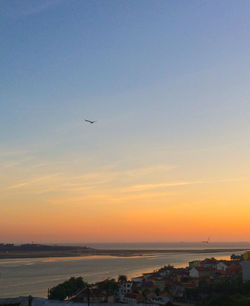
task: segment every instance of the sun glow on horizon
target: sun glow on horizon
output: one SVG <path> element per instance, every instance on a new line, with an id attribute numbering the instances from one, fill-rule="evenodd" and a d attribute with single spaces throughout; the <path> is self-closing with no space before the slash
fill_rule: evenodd
<path id="1" fill-rule="evenodd" d="M 36 163 L 32 164 L 20 163 L 16 160 L 1 162 L 1 167 L 5 183 L 2 189 L 2 197 L 6 205 L 1 209 L 5 216 L 0 225 L 1 240 L 30 241 L 30 240 L 55 242 L 60 241 L 169 241 L 202 241 L 208 234 L 220 241 L 248 240 L 248 201 L 249 193 L 248 189 L 250 178 L 246 177 L 208 179 L 204 180 L 189 176 L 189 180 L 177 180 L 181 167 L 160 164 L 154 166 L 129 169 L 122 169 L 117 165 L 111 165 L 97 171 L 81 171 L 72 173 L 70 167 L 60 172 L 57 164 L 49 165 L 50 173 L 44 173 L 45 165 L 36 167 Z M 13 180 L 13 171 L 20 174 Z"/>

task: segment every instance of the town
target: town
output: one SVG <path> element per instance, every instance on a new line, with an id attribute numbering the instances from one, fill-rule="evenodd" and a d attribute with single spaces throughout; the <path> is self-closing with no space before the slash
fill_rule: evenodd
<path id="1" fill-rule="evenodd" d="M 240 255 L 232 254 L 230 260 L 218 260 L 214 258 L 209 258 L 189 262 L 188 266 L 184 268 L 176 268 L 170 265 L 161 268 L 157 270 L 134 277 L 129 280 L 125 275 L 120 275 L 117 280 L 113 279 L 109 279 L 93 284 L 88 284 L 80 277 L 76 278 L 72 277 L 67 281 L 48 290 L 48 299 L 34 298 L 33 297 L 21 298 L 0 299 L 0 305 L 31 306 L 53 305 L 56 306 L 65 304 L 78 306 L 83 305 L 117 305 L 121 304 L 136 305 L 159 305 L 214 306 L 218 305 L 223 306 L 233 306 L 250 305 L 250 250 Z"/>

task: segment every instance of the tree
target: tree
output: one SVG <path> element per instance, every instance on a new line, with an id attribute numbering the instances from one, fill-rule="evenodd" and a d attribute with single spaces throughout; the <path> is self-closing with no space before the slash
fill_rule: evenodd
<path id="1" fill-rule="evenodd" d="M 213 294 L 209 301 L 205 303 L 205 306 L 245 306 L 249 306 L 250 304 L 249 298 L 239 295 L 235 295 L 231 296 L 223 294 Z"/>
<path id="2" fill-rule="evenodd" d="M 250 292 L 250 282 L 243 283 L 241 275 L 238 275 L 233 278 L 228 279 L 219 281 L 211 285 L 209 289 L 209 295 L 204 305 L 209 306 L 250 306 L 250 298 L 249 300 Z"/>
<path id="3" fill-rule="evenodd" d="M 87 283 L 83 281 L 82 277 L 76 277 L 78 278 L 72 277 L 70 279 L 54 287 L 49 290 L 48 299 L 60 300 L 64 300 L 68 297 L 70 297 L 74 295 L 77 291 L 86 287 L 87 287 L 88 284 Z"/>
<path id="4" fill-rule="evenodd" d="M 99 282 L 95 284 L 98 288 L 99 289 L 105 291 L 107 296 L 115 294 L 118 290 L 119 287 L 117 281 L 116 283 L 115 279 L 107 279 L 107 280 L 100 282 Z"/>
<path id="5" fill-rule="evenodd" d="M 65 300 L 67 296 L 67 293 L 65 287 L 64 288 L 63 284 L 60 284 L 56 286 L 49 290 L 49 292 L 48 299 L 61 300 Z"/>
<path id="6" fill-rule="evenodd" d="M 127 276 L 125 275 L 119 275 L 118 280 L 119 283 L 127 282 Z"/>

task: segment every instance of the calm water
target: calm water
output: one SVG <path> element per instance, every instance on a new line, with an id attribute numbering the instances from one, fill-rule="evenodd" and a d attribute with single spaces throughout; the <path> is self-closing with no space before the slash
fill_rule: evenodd
<path id="1" fill-rule="evenodd" d="M 168 254 L 152 256 L 124 257 L 98 256 L 93 256 L 73 258 L 56 258 L 22 259 L 0 260 L 0 297 L 8 297 L 24 295 L 29 295 L 45 297 L 47 294 L 47 289 L 56 285 L 72 276 L 82 276 L 86 281 L 93 282 L 110 277 L 116 277 L 120 274 L 124 274 L 129 277 L 137 275 L 141 273 L 150 271 L 168 264 L 172 264 L 176 266 L 185 266 L 190 261 L 196 259 L 202 259 L 206 257 L 227 258 L 232 252 L 216 253 L 203 254 L 190 254 L 186 253 L 176 254 Z M 163 247 L 151 245 L 151 249 L 159 249 Z M 124 246 L 119 248 L 128 248 L 123 245 Z M 236 246 L 231 245 L 231 249 Z M 141 248 L 145 248 L 144 244 Z M 186 246 L 185 248 L 190 248 Z"/>

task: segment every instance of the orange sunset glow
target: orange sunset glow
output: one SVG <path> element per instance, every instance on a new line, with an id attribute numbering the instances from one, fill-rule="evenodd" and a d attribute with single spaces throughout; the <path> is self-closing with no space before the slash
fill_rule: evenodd
<path id="1" fill-rule="evenodd" d="M 5 167 L 5 176 L 18 171 L 21 178 L 26 171 L 34 170 L 29 179 L 11 179 L 6 183 L 1 196 L 6 205 L 1 209 L 5 217 L 0 224 L 1 234 L 8 240 L 22 241 L 31 240 L 42 242 L 61 242 L 70 241 L 74 242 L 107 241 L 200 241 L 210 235 L 216 241 L 248 240 L 249 218 L 249 205 L 248 200 L 250 196 L 249 179 L 243 176 L 238 178 L 225 178 L 207 179 L 199 178 L 197 174 L 189 174 L 185 181 L 177 178 L 181 171 L 181 167 L 160 165 L 144 168 L 119 170 L 114 167 L 109 167 L 99 172 L 88 173 L 79 175 L 68 175 L 58 172 L 51 174 L 36 176 L 38 169 L 29 165 L 25 166 L 19 165 Z"/>

